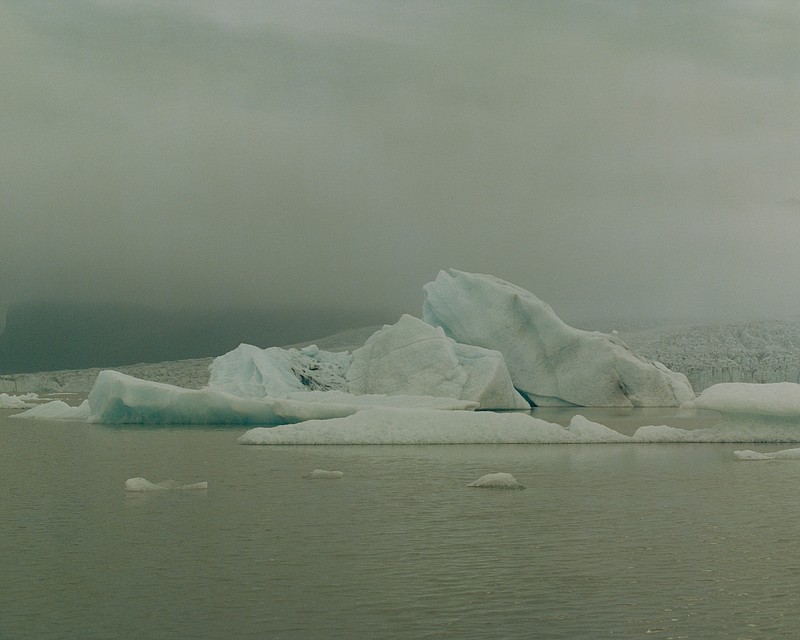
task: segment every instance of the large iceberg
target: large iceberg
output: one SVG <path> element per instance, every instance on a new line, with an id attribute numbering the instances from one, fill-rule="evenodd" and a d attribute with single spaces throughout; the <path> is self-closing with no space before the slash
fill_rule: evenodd
<path id="1" fill-rule="evenodd" d="M 495 277 L 452 270 L 440 272 L 435 280 L 424 286 L 423 318 L 427 323 L 444 328 L 445 333 L 457 341 L 499 351 L 504 357 L 515 386 L 537 406 L 568 404 L 584 406 L 677 406 L 694 398 L 694 393 L 685 375 L 671 371 L 659 363 L 648 360 L 634 353 L 618 339 L 602 333 L 579 330 L 566 325 L 548 305 L 526 290 Z"/>
<path id="2" fill-rule="evenodd" d="M 312 390 L 329 390 L 348 391 L 345 377 L 351 358 L 349 354 L 323 351 L 312 345 L 299 350 L 274 347 L 263 349 L 247 344 L 242 344 L 235 349 L 214 359 L 210 366 L 209 387 L 245 398 L 283 398 L 294 392 Z"/>
<path id="3" fill-rule="evenodd" d="M 101 371 L 88 400 L 88 421 L 106 424 L 282 425 L 309 420 L 324 420 L 348 416 L 359 411 L 377 406 L 418 407 L 439 411 L 468 411 L 478 407 L 476 402 L 441 397 L 400 395 L 396 396 L 372 395 L 356 396 L 339 391 L 294 393 L 284 398 L 245 398 L 211 388 L 198 390 L 186 389 L 162 383 L 141 380 L 115 371 Z M 23 417 L 36 417 L 31 409 Z"/>
<path id="4" fill-rule="evenodd" d="M 354 351 L 346 377 L 352 394 L 409 394 L 441 396 L 479 402 L 481 409 L 528 409 L 530 405 L 514 388 L 503 357 L 499 352 L 469 345 L 460 344 L 445 335 L 444 331 L 409 315 L 403 315 L 395 325 L 388 325 L 371 336 L 362 347 Z"/>

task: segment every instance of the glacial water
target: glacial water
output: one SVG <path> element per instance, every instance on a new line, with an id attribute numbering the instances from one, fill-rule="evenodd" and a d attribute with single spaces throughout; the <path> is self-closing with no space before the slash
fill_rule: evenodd
<path id="1" fill-rule="evenodd" d="M 7 418 L 14 411 L 0 411 L 0 639 L 211 639 L 554 638 L 795 638 L 800 631 L 800 502 L 797 498 L 800 461 L 749 462 L 733 457 L 734 444 L 486 445 L 339 447 L 248 447 L 235 444 L 241 429 L 125 428 Z M 208 490 L 126 493 L 125 480 L 137 475 L 153 481 L 208 482 Z M 467 488 L 467 484 L 485 473 L 511 472 L 527 489 L 520 491 Z M 340 479 L 303 478 L 317 468 L 344 472 Z M 765 452 L 781 446 L 750 445 Z"/>

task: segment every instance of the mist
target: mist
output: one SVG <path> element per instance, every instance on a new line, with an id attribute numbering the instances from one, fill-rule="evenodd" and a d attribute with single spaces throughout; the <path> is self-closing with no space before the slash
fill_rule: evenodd
<path id="1" fill-rule="evenodd" d="M 497 275 L 535 293 L 567 320 L 778 317 L 799 314 L 800 226 L 800 9 L 796 3 L 568 1 L 536 3 L 251 1 L 1 1 L 0 5 L 0 68 L 3 80 L 0 158 L 0 307 L 41 302 L 135 304 L 161 309 L 360 310 L 390 318 L 420 311 L 423 285 L 446 267 Z"/>

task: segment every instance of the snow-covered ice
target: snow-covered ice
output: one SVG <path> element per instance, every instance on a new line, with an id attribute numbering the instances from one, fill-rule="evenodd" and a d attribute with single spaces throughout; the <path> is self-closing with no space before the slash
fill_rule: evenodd
<path id="1" fill-rule="evenodd" d="M 530 405 L 514 388 L 503 357 L 499 352 L 469 345 L 460 344 L 445 335 L 444 331 L 409 315 L 404 315 L 393 325 L 388 325 L 371 336 L 362 347 L 352 353 L 352 362 L 346 374 L 351 393 L 408 394 L 441 396 L 476 401 L 482 409 L 527 409 Z"/>
<path id="2" fill-rule="evenodd" d="M 495 473 L 485 474 L 466 486 L 471 487 L 501 489 L 525 489 L 512 474 L 504 472 L 497 472 Z"/>
<path id="3" fill-rule="evenodd" d="M 164 480 L 158 483 L 154 483 L 142 477 L 135 477 L 126 480 L 125 487 L 126 491 L 135 492 L 160 491 L 177 490 L 187 490 L 208 489 L 208 481 L 185 484 L 173 480 Z"/>
<path id="4" fill-rule="evenodd" d="M 635 354 L 616 338 L 610 335 L 579 330 L 566 325 L 548 305 L 526 290 L 492 276 L 450 270 L 440 272 L 435 281 L 425 285 L 424 319 L 430 324 L 443 327 L 447 335 L 459 342 L 496 350 L 503 354 L 515 387 L 540 407 L 567 403 L 583 406 L 677 406 L 695 396 L 685 376 Z"/>

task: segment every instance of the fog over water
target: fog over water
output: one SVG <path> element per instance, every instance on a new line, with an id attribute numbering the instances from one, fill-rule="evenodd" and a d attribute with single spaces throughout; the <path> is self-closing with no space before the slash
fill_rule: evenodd
<path id="1" fill-rule="evenodd" d="M 529 3 L 253 1 L 245 0 L 28 2 L 0 0 L 0 69 L 4 89 L 0 104 L 0 274 L 0 306 L 43 301 L 144 304 L 158 308 L 371 309 L 392 319 L 402 312 L 419 313 L 423 285 L 445 267 L 495 274 L 535 292 L 568 321 L 596 317 L 776 317 L 800 313 L 798 290 L 800 214 L 800 9 L 795 1 L 650 3 L 597 0 Z"/>

